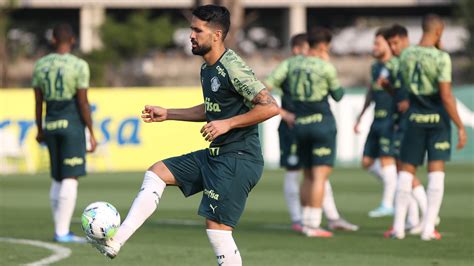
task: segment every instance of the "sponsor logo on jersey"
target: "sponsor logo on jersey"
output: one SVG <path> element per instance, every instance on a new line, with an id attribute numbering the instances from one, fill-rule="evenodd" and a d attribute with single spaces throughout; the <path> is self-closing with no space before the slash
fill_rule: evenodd
<path id="1" fill-rule="evenodd" d="M 296 119 L 296 124 L 307 125 L 307 124 L 316 123 L 322 122 L 323 118 L 323 115 L 319 113 L 318 114 L 314 114 L 309 116 L 301 117 Z"/>
<path id="2" fill-rule="evenodd" d="M 375 118 L 383 118 L 387 117 L 388 113 L 387 110 L 381 109 L 377 110 L 375 110 L 374 115 Z"/>
<path id="3" fill-rule="evenodd" d="M 84 163 L 84 159 L 79 157 L 74 157 L 70 158 L 66 158 L 63 160 L 63 164 L 66 165 L 68 165 L 72 167 L 79 165 L 85 164 Z"/>
<path id="4" fill-rule="evenodd" d="M 439 142 L 435 143 L 435 146 L 434 144 L 435 149 L 440 150 L 449 150 L 450 148 L 450 143 L 447 141 L 443 141 L 445 142 Z"/>
<path id="5" fill-rule="evenodd" d="M 416 123 L 423 124 L 427 124 L 425 123 L 432 124 L 439 123 L 440 121 L 440 115 L 438 114 L 422 114 L 414 113 L 410 115 L 409 120 Z"/>
<path id="6" fill-rule="evenodd" d="M 248 95 L 253 95 L 253 90 L 246 85 L 247 84 L 242 83 L 239 79 L 235 78 L 234 77 L 233 81 L 236 85 L 238 89 L 242 91 L 244 93 Z"/>
<path id="7" fill-rule="evenodd" d="M 206 111 L 209 112 L 221 112 L 220 105 L 217 103 L 212 102 L 210 98 L 208 97 L 205 98 L 205 103 Z"/>
<path id="8" fill-rule="evenodd" d="M 216 76 L 214 76 L 211 80 L 211 89 L 213 92 L 217 92 L 219 89 L 221 85 L 221 84 L 218 77 Z"/>
<path id="9" fill-rule="evenodd" d="M 330 148 L 324 147 L 320 147 L 322 148 L 318 148 L 313 150 L 313 154 L 319 157 L 321 157 L 331 155 L 332 151 Z"/>
<path id="10" fill-rule="evenodd" d="M 219 152 L 220 148 L 218 147 L 212 147 L 208 148 L 210 155 L 214 157 L 214 156 L 218 156 L 219 154 Z"/>
<path id="11" fill-rule="evenodd" d="M 222 77 L 226 77 L 226 73 L 222 67 L 221 66 L 217 66 L 216 68 L 218 72 L 218 74 L 222 76 Z"/>
<path id="12" fill-rule="evenodd" d="M 209 196 L 207 197 L 215 200 L 218 201 L 220 195 L 213 190 L 204 189 L 204 195 Z"/>
<path id="13" fill-rule="evenodd" d="M 60 119 L 62 120 L 48 121 L 45 124 L 45 126 L 46 130 L 51 131 L 49 130 L 64 129 L 68 127 L 68 120 L 64 119 Z"/>

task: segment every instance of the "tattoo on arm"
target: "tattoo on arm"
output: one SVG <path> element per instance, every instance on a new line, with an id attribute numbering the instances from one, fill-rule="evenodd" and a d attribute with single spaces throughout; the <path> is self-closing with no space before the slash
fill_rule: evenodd
<path id="1" fill-rule="evenodd" d="M 275 104 L 275 105 L 277 104 L 276 101 L 271 95 L 267 89 L 263 89 L 265 90 L 260 91 L 258 95 L 256 95 L 254 99 L 252 101 L 253 104 L 268 105 Z"/>

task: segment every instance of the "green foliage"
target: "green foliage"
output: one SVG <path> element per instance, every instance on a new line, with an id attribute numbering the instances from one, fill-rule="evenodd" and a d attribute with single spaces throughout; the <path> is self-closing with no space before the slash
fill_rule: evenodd
<path id="1" fill-rule="evenodd" d="M 162 49 L 172 44 L 172 37 L 177 25 L 172 23 L 171 17 L 165 15 L 155 18 L 151 18 L 149 12 L 145 11 L 133 12 L 125 21 L 119 21 L 111 17 L 107 17 L 100 30 L 103 48 L 84 55 L 85 60 L 89 61 L 91 72 L 92 84 L 96 86 L 103 86 L 108 85 L 106 79 L 106 69 L 113 66 L 118 67 L 122 61 L 132 58 L 144 56 L 148 52 L 155 49 Z"/>
<path id="2" fill-rule="evenodd" d="M 468 40 L 466 42 L 466 50 L 471 60 L 470 61 L 469 74 L 467 76 L 471 78 L 471 80 L 474 80 L 474 15 L 473 17 L 474 11 L 474 1 L 470 0 L 461 0 L 460 3 L 459 8 L 463 18 L 463 21 L 465 25 L 466 26 L 470 36 Z"/>
<path id="3" fill-rule="evenodd" d="M 175 28 L 169 16 L 162 16 L 155 18 L 150 18 L 149 12 L 144 11 L 140 12 L 136 12 L 129 16 L 125 22 L 119 22 L 113 18 L 108 17 L 101 29 L 101 35 L 104 46 L 105 49 L 109 49 L 122 57 L 131 57 L 142 56 L 150 50 L 157 48 L 164 48 L 172 43 L 172 36 Z"/>

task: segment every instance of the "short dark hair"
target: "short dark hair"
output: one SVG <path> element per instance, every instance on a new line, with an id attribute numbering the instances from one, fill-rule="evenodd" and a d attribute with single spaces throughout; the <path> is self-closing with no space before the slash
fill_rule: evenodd
<path id="1" fill-rule="evenodd" d="M 408 37 L 408 33 L 407 29 L 403 26 L 399 24 L 393 24 L 386 32 L 385 37 L 387 40 L 394 37 L 398 36 L 399 37 L 404 37 L 404 38 Z"/>
<path id="2" fill-rule="evenodd" d="M 389 30 L 389 28 L 383 27 L 379 28 L 378 28 L 375 33 L 375 37 L 382 36 L 384 38 L 386 38 L 387 34 Z"/>
<path id="3" fill-rule="evenodd" d="M 435 14 L 427 14 L 429 15 L 425 15 L 422 20 L 422 28 L 424 32 L 430 32 L 440 25 L 443 25 L 443 21 L 441 17 Z"/>
<path id="4" fill-rule="evenodd" d="M 70 24 L 64 23 L 63 23 L 56 25 L 53 29 L 53 36 L 57 43 L 67 43 L 69 42 L 75 37 L 74 32 Z"/>
<path id="5" fill-rule="evenodd" d="M 321 43 L 330 43 L 332 39 L 332 34 L 330 30 L 326 28 L 316 28 L 312 30 L 310 34 L 308 34 L 308 42 L 310 47 L 313 47 Z"/>
<path id="6" fill-rule="evenodd" d="M 304 45 L 303 44 L 308 42 L 308 35 L 305 33 L 301 33 L 299 34 L 293 35 L 290 40 L 290 45 L 293 49 L 293 47 Z"/>
<path id="7" fill-rule="evenodd" d="M 205 21 L 220 28 L 223 32 L 223 39 L 225 39 L 230 27 L 230 14 L 227 8 L 223 6 L 213 5 L 203 5 L 205 6 L 200 6 L 194 9 L 192 13 L 193 15 L 201 20 Z"/>

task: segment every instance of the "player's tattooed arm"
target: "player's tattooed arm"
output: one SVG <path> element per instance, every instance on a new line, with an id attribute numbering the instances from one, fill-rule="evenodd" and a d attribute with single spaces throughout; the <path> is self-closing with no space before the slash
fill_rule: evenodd
<path id="1" fill-rule="evenodd" d="M 264 89 L 258 93 L 254 98 L 252 101 L 253 104 L 258 105 L 273 105 L 277 107 L 278 107 L 276 100 L 273 97 L 267 89 Z"/>

